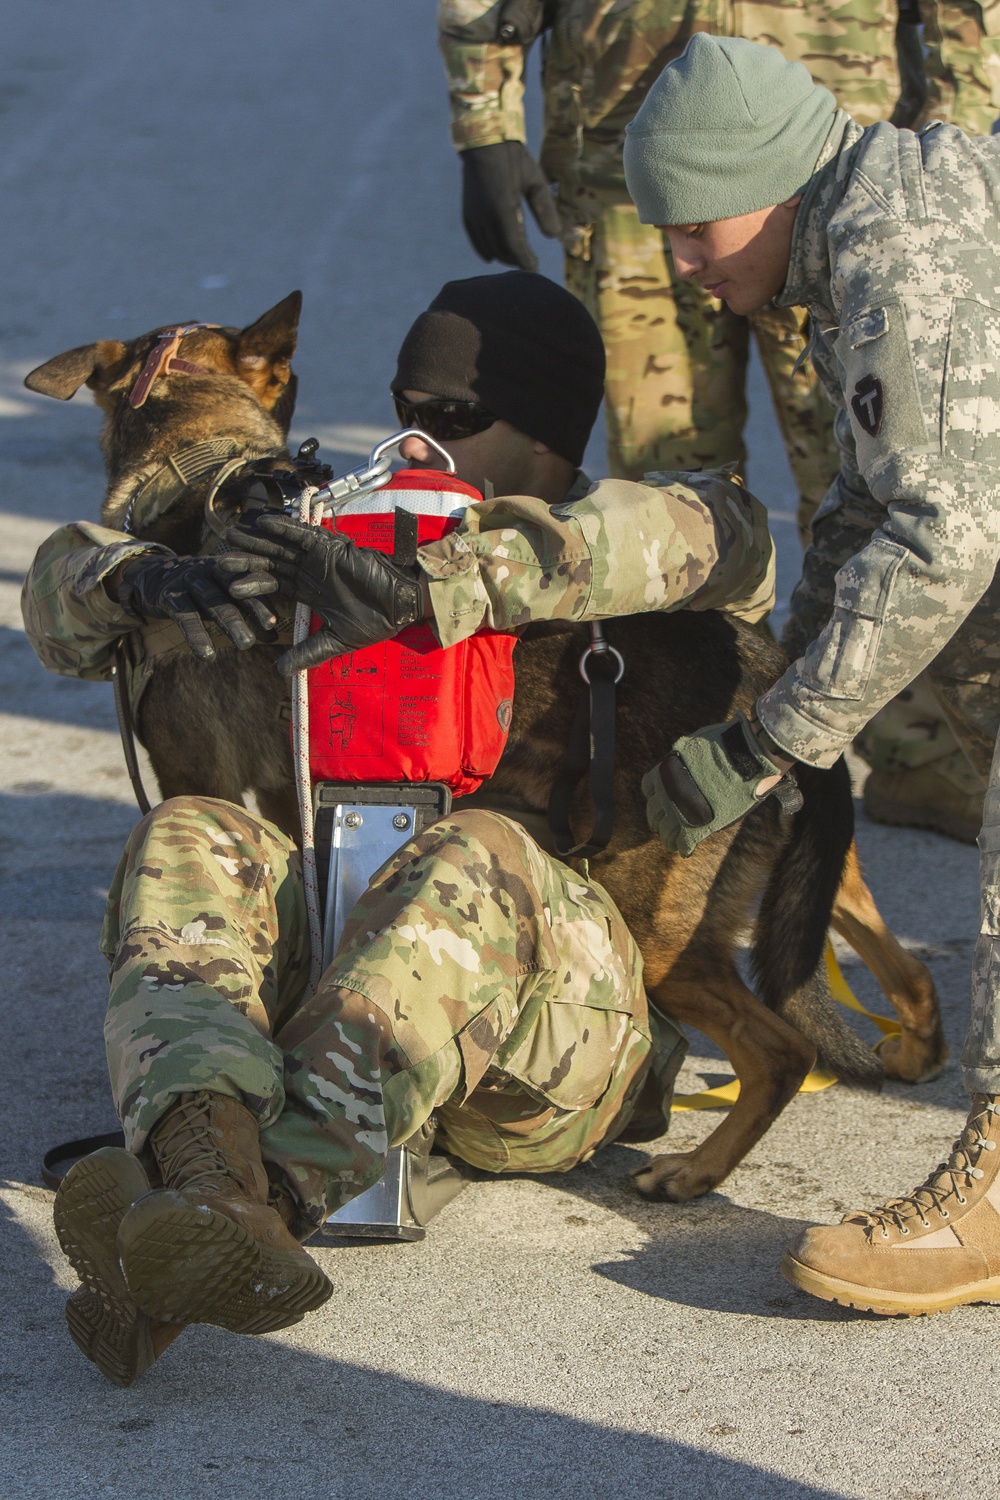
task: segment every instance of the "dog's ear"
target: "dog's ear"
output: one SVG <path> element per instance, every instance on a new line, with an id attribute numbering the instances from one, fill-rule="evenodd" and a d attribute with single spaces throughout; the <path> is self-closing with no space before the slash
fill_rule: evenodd
<path id="1" fill-rule="evenodd" d="M 302 293 L 296 290 L 267 312 L 253 324 L 243 330 L 239 336 L 238 359 L 250 367 L 260 368 L 260 361 L 265 360 L 272 364 L 282 360 L 289 361 L 296 350 L 297 331 L 302 302 Z"/>
<path id="2" fill-rule="evenodd" d="M 95 389 L 108 384 L 120 370 L 127 356 L 127 346 L 116 340 L 106 340 L 65 351 L 30 372 L 24 379 L 24 385 L 30 390 L 62 400 L 69 400 L 84 383 Z"/>

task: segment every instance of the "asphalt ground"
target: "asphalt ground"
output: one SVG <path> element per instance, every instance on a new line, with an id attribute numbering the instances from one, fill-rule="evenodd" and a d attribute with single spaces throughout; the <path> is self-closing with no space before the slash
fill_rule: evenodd
<path id="1" fill-rule="evenodd" d="M 314 1496 L 360 1500 L 412 1497 L 743 1497 L 973 1497 L 997 1488 L 998 1455 L 993 1395 L 1000 1311 L 974 1307 L 929 1320 L 883 1320 L 832 1308 L 791 1291 L 776 1266 L 800 1226 L 911 1188 L 944 1153 L 967 1108 L 956 1063 L 925 1087 L 888 1086 L 878 1099 L 837 1089 L 797 1099 L 719 1192 L 696 1204 L 648 1206 L 629 1189 L 627 1174 L 644 1153 L 615 1147 L 565 1177 L 477 1182 L 448 1208 L 422 1244 L 318 1250 L 338 1292 L 320 1312 L 291 1331 L 250 1341 L 205 1328 L 190 1330 L 132 1390 L 109 1387 L 67 1340 L 62 1303 L 74 1280 L 56 1245 L 38 1161 L 49 1143 L 114 1125 L 100 1035 L 106 981 L 97 942 L 104 893 L 135 812 L 117 744 L 110 688 L 47 676 L 24 639 L 18 583 L 37 545 L 60 521 L 97 515 L 103 487 L 96 414 L 85 394 L 62 407 L 21 390 L 24 372 L 67 347 L 187 318 L 246 324 L 298 285 L 304 292 L 297 435 L 316 432 L 339 467 L 355 463 L 393 422 L 386 392 L 400 335 L 445 279 L 481 270 L 462 235 L 431 6 L 418 0 L 299 0 L 279 8 L 262 0 L 174 0 L 168 5 L 33 0 L 0 18 L 0 177 L 4 206 L 0 324 L 0 782 L 4 835 L 0 856 L 2 1252 L 0 1491 L 7 1498 Z M 976 852 L 933 835 L 877 829 L 859 818 L 859 836 L 870 880 L 890 924 L 935 973 L 954 1054 L 964 1027 L 977 908 Z M 786 595 L 796 570 L 793 497 L 773 419 L 755 372 L 751 482 L 772 509 Z M 695 1035 L 682 1087 L 716 1083 L 727 1069 Z M 689 1113 L 674 1117 L 671 1147 L 698 1142 L 719 1117 Z M 845 970 L 867 1004 L 878 996 L 858 963 Z M 553 246 L 544 246 L 543 268 L 560 274 Z M 600 473 L 599 440 L 587 462 Z"/>

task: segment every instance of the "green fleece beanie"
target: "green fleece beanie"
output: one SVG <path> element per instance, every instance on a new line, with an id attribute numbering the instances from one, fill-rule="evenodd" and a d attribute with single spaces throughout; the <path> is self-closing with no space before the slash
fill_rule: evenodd
<path id="1" fill-rule="evenodd" d="M 642 222 L 660 225 L 696 224 L 739 216 L 784 202 L 799 192 L 812 176 L 837 108 L 833 94 L 814 83 L 803 64 L 787 61 L 777 49 L 742 39 L 695 33 L 682 55 L 664 68 L 626 132 L 624 163 L 627 185 Z"/>

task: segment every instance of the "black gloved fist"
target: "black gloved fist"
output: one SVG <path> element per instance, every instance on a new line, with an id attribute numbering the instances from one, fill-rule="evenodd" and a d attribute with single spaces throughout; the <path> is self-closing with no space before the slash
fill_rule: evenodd
<path id="1" fill-rule="evenodd" d="M 485 262 L 497 261 L 529 271 L 537 271 L 538 261 L 527 240 L 521 200 L 526 199 L 541 232 L 550 239 L 560 236 L 560 222 L 554 199 L 542 171 L 520 141 L 507 141 L 468 149 L 460 153 L 463 166 L 463 223 L 474 250 Z"/>
<path id="2" fill-rule="evenodd" d="M 256 563 L 277 580 L 281 593 L 309 607 L 323 622 L 324 628 L 281 656 L 277 666 L 285 674 L 317 666 L 324 660 L 392 638 L 404 628 L 425 618 L 416 560 L 416 518 L 403 511 L 396 511 L 396 550 L 392 556 L 355 544 L 343 534 L 275 513 L 260 514 L 251 528 L 235 525 L 226 533 L 226 542 L 236 551 L 220 556 L 220 566 L 234 569 Z M 234 597 L 240 597 L 242 583 L 238 578 L 231 587 Z"/>
<path id="3" fill-rule="evenodd" d="M 220 557 L 178 557 L 172 554 L 155 553 L 140 556 L 127 563 L 117 577 L 117 600 L 128 613 L 141 620 L 171 619 L 178 625 L 191 652 L 203 661 L 215 658 L 216 650 L 205 624 L 209 621 L 220 627 L 239 650 L 246 650 L 257 642 L 260 634 L 272 631 L 277 617 L 258 596 L 278 591 L 277 581 L 262 569 L 258 558 L 243 559 L 240 567 L 219 571 Z M 239 574 L 240 594 L 236 603 L 230 589 Z"/>

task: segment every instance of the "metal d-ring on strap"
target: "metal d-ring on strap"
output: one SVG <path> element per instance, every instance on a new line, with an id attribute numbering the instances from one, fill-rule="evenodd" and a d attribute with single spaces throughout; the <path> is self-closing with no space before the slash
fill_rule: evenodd
<path id="1" fill-rule="evenodd" d="M 581 656 L 578 671 L 590 690 L 580 696 L 569 740 L 565 761 L 553 784 L 548 807 L 548 821 L 558 853 L 564 857 L 586 858 L 605 849 L 612 836 L 615 811 L 613 789 L 615 748 L 616 688 L 624 673 L 624 660 L 620 652 L 610 646 L 599 623 L 591 623 L 591 643 Z M 577 786 L 589 767 L 590 793 L 594 812 L 592 829 L 584 841 L 575 844 L 570 822 L 570 811 Z"/>

